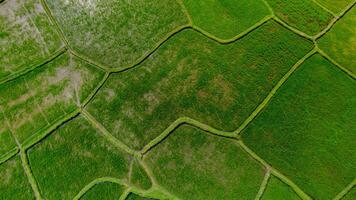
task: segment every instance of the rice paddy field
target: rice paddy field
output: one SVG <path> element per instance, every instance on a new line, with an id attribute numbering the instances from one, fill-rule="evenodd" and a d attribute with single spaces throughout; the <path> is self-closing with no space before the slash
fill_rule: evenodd
<path id="1" fill-rule="evenodd" d="M 356 200 L 356 0 L 0 0 L 0 200 L 257 200 Z"/>

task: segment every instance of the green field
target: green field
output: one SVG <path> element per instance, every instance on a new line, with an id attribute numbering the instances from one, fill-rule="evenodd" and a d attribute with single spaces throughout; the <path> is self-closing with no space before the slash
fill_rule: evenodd
<path id="1" fill-rule="evenodd" d="M 28 0 L 26 1 L 5 1 L 1 3 L 0 20 L 0 82 L 22 73 L 50 59 L 51 55 L 60 50 L 63 45 L 54 27 L 50 25 L 50 23 L 43 7 L 37 5 L 39 4 L 39 0 Z"/>
<path id="2" fill-rule="evenodd" d="M 127 200 L 155 200 L 155 199 L 143 197 L 139 196 L 135 194 L 129 194 L 126 199 Z"/>
<path id="3" fill-rule="evenodd" d="M 273 176 L 268 180 L 268 184 L 266 189 L 265 190 L 261 199 L 264 200 L 287 200 L 285 199 L 292 200 L 300 200 L 300 199 L 294 191 L 287 185 L 277 178 Z"/>
<path id="4" fill-rule="evenodd" d="M 48 5 L 61 28 L 62 31 L 66 38 L 69 45 L 76 52 L 89 59 L 111 68 L 123 68 L 131 66 L 135 64 L 156 47 L 158 43 L 180 28 L 188 23 L 180 6 L 177 2 L 166 0 L 149 0 L 151 1 L 137 0 L 133 1 L 121 0 L 89 1 L 85 3 L 80 1 L 72 0 L 66 1 L 48 0 Z"/>
<path id="5" fill-rule="evenodd" d="M 33 143 L 43 137 L 43 131 L 47 129 L 66 116 L 78 109 L 105 75 L 103 71 L 77 58 L 65 53 L 56 58 L 52 61 L 12 81 L 0 85 L 1 100 L 0 105 L 1 116 L 0 118 L 4 134 L 1 138 L 0 144 L 5 144 L 3 152 L 0 157 L 7 153 L 4 151 L 10 149 L 9 144 L 13 143 L 13 138 L 7 136 L 11 131 L 17 141 L 25 146 L 29 143 Z"/>
<path id="6" fill-rule="evenodd" d="M 356 188 L 354 187 L 350 192 L 346 194 L 344 198 L 341 199 L 343 200 L 353 200 L 356 195 Z"/>
<path id="7" fill-rule="evenodd" d="M 0 200 L 248 200 L 356 200 L 356 9 L 354 0 L 0 0 Z"/>
<path id="8" fill-rule="evenodd" d="M 308 0 L 287 0 L 289 1 L 281 0 L 266 0 L 271 7 L 276 16 L 289 25 L 309 35 L 314 35 L 320 32 L 329 24 L 331 19 L 332 19 L 332 15 L 324 10 L 319 6 L 312 1 Z"/>
<path id="9" fill-rule="evenodd" d="M 252 27 L 254 25 L 270 14 L 267 7 L 264 4 L 262 0 L 257 0 L 253 1 L 247 0 L 227 0 L 223 1 L 219 0 L 208 0 L 204 1 L 188 0 L 178 0 L 183 3 L 186 9 L 187 15 L 190 16 L 191 23 L 202 31 L 205 31 L 218 38 L 227 40 L 232 38 Z"/>
<path id="10" fill-rule="evenodd" d="M 265 97 L 277 82 L 292 66 L 296 62 L 312 49 L 312 44 L 303 38 L 296 35 L 274 22 L 268 22 L 240 40 L 228 45 L 222 46 L 191 30 L 182 31 L 156 51 L 153 57 L 146 60 L 138 67 L 126 72 L 112 74 L 87 108 L 88 112 L 92 114 L 109 132 L 132 148 L 139 150 L 146 144 L 157 136 L 179 117 L 190 117 L 220 130 L 229 131 L 234 131 Z"/>
<path id="11" fill-rule="evenodd" d="M 0 194 L 1 199 L 14 199 L 12 200 L 21 199 L 33 199 L 34 197 L 29 183 L 22 167 L 21 162 L 19 156 L 15 156 L 4 163 L 0 165 L 0 177 L 1 175 L 0 189 L 1 193 Z"/>
<path id="12" fill-rule="evenodd" d="M 323 37 L 318 40 L 318 46 L 334 60 L 343 66 L 354 74 L 356 73 L 356 66 L 354 61 L 355 57 L 356 47 L 356 38 L 355 34 L 356 28 L 356 8 L 352 8 L 349 12 L 345 14 L 345 16 L 336 23 L 328 33 Z"/>
<path id="13" fill-rule="evenodd" d="M 355 137 L 350 130 L 356 130 L 356 124 L 352 122 L 356 117 L 356 103 L 356 82 L 319 55 L 315 54 L 303 64 L 282 87 L 262 113 L 250 125 L 242 135 L 242 139 L 248 146 L 272 165 L 288 176 L 303 189 L 317 199 L 330 199 L 355 179 L 356 161 L 356 145 L 354 145 Z"/>
<path id="14" fill-rule="evenodd" d="M 98 178 L 108 177 L 115 178 L 123 184 L 127 184 L 129 171 L 130 156 L 110 143 L 82 117 L 78 117 L 49 135 L 46 139 L 29 150 L 29 160 L 34 176 L 43 175 L 37 178 L 40 189 L 44 191 L 43 195 L 47 199 L 68 199 L 75 196 L 86 185 L 93 181 L 93 177 Z M 61 190 L 56 189 L 61 188 Z"/>
<path id="15" fill-rule="evenodd" d="M 180 199 L 233 199 L 236 194 L 240 194 L 240 199 L 253 199 L 257 193 L 265 172 L 262 166 L 252 158 L 247 155 L 235 141 L 214 136 L 210 136 L 199 129 L 187 126 L 182 126 L 175 131 L 161 144 L 148 153 L 144 160 L 150 168 L 154 171 L 154 175 L 158 182 L 174 194 Z"/>
<path id="16" fill-rule="evenodd" d="M 119 199 L 120 197 L 124 192 L 124 187 L 116 183 L 106 182 L 102 183 L 100 183 L 94 186 L 88 191 L 87 191 L 81 199 L 86 200 L 98 200 L 96 199 L 106 200 Z"/>

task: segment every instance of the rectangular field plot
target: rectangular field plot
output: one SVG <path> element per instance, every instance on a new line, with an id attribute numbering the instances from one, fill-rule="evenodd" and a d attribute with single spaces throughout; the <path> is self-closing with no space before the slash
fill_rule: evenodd
<path id="1" fill-rule="evenodd" d="M 238 199 L 243 200 L 254 199 L 258 191 L 264 176 L 265 171 L 262 166 L 246 154 L 235 141 L 206 133 L 199 129 L 184 125 L 186 126 L 181 126 L 177 129 L 144 157 L 144 160 L 152 170 L 155 177 L 160 185 L 176 196 L 181 199 L 200 199 L 204 200 L 229 199 Z"/>
<path id="2" fill-rule="evenodd" d="M 56 31 L 46 15 L 45 11 L 40 2 L 40 0 L 6 0 L 0 4 L 0 82 L 8 77 L 14 75 L 18 72 L 28 69 L 41 63 L 53 54 L 62 46 L 63 46 Z"/>
<path id="3" fill-rule="evenodd" d="M 83 118 L 79 116 L 58 129 L 38 144 L 33 147 L 29 150 L 29 161 L 34 175 L 45 198 L 50 200 L 55 199 L 72 199 L 88 184 L 98 178 L 107 177 L 117 178 L 126 183 L 129 169 L 130 156 L 111 144 Z"/>
<path id="4" fill-rule="evenodd" d="M 311 36 L 316 34 L 322 31 L 331 21 L 333 16 L 329 13 L 324 10 L 312 1 L 310 0 L 266 0 L 272 8 L 276 16 L 280 18 L 284 21 L 289 25 Z"/>
<path id="5" fill-rule="evenodd" d="M 356 136 L 354 132 L 356 125 L 355 121 L 356 117 L 356 82 L 335 66 L 330 63 L 317 53 L 310 58 L 288 79 L 265 109 L 247 128 L 242 134 L 242 140 L 254 151 L 274 167 L 293 181 L 304 191 L 315 199 L 332 199 L 356 177 Z"/>
<path id="6" fill-rule="evenodd" d="M 223 45 L 217 43 L 192 30 L 183 31 L 173 37 L 138 67 L 123 73 L 112 74 L 98 93 L 88 105 L 87 110 L 91 114 L 116 137 L 134 149 L 140 149 L 151 140 L 156 137 L 172 123 L 180 117 L 190 117 L 220 130 L 233 131 L 245 120 L 261 101 L 265 98 L 272 88 L 294 64 L 312 49 L 312 43 L 296 35 L 274 22 L 270 21 L 240 40 L 231 44 Z"/>
<path id="7" fill-rule="evenodd" d="M 0 92 L 1 96 L 0 101 L 0 124 L 8 124 L 3 131 L 8 132 L 12 131 L 21 144 L 30 143 L 47 128 L 70 113 L 79 108 L 85 99 L 101 80 L 105 74 L 92 66 L 66 54 L 64 54 L 49 63 L 27 74 L 7 83 L 0 85 Z"/>

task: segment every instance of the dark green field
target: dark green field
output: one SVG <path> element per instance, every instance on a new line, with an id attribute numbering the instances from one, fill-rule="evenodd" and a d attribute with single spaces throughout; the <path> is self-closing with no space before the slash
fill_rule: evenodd
<path id="1" fill-rule="evenodd" d="M 0 0 L 0 200 L 176 200 L 356 200 L 356 0 Z"/>

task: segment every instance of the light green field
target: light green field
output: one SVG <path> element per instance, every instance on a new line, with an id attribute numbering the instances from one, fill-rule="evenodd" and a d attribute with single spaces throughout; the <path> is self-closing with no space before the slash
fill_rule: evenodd
<path id="1" fill-rule="evenodd" d="M 101 64 L 111 67 L 121 68 L 130 66 L 136 63 L 145 54 L 154 49 L 157 43 L 181 26 L 188 24 L 181 7 L 176 1 L 166 0 L 149 0 L 151 1 L 139 0 L 132 1 L 124 0 L 108 0 L 102 1 L 98 0 L 84 1 L 68 0 L 70 1 L 46 0 L 53 14 L 56 19 L 69 43 L 69 46 L 79 53 Z"/>
<path id="2" fill-rule="evenodd" d="M 333 26 L 331 30 L 318 40 L 319 47 L 338 63 L 356 75 L 355 55 L 356 57 L 356 38 L 355 34 L 356 30 L 356 8 L 354 7 L 341 19 Z"/>
<path id="3" fill-rule="evenodd" d="M 41 63 L 46 60 L 63 46 L 55 29 L 52 27 L 47 19 L 47 16 L 39 0 L 15 1 L 13 0 L 2 3 L 0 11 L 0 83 L 22 71 L 29 69 Z"/>

